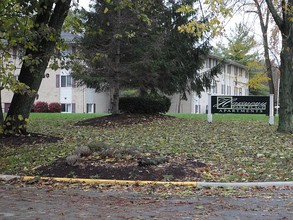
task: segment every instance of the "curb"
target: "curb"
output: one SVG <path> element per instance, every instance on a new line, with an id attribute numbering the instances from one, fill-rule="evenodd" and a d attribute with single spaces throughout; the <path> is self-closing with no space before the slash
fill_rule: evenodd
<path id="1" fill-rule="evenodd" d="M 150 181 L 130 180 L 120 180 L 100 179 L 93 179 L 73 178 L 68 178 L 48 177 L 43 177 L 27 176 L 7 175 L 0 175 L 0 180 L 1 180 L 7 181 L 15 179 L 20 179 L 24 181 L 34 180 L 35 179 L 48 180 L 52 180 L 60 182 L 77 183 L 98 184 L 122 185 L 169 185 L 186 186 L 190 186 L 197 187 L 197 182 L 187 182 L 157 181 Z"/>
<path id="2" fill-rule="evenodd" d="M 216 182 L 196 182 L 190 181 L 190 182 L 158 181 L 151 181 L 129 180 L 121 180 L 99 179 L 93 179 L 73 178 L 69 178 L 47 177 L 23 176 L 11 175 L 0 175 L 0 181 L 8 181 L 16 179 L 20 179 L 24 181 L 34 180 L 38 178 L 42 180 L 52 180 L 60 182 L 75 183 L 99 184 L 120 185 L 172 185 L 181 186 L 204 187 L 273 187 L 271 186 L 280 187 L 284 187 L 293 186 L 293 181 L 273 182 L 236 182 L 232 183 Z"/>

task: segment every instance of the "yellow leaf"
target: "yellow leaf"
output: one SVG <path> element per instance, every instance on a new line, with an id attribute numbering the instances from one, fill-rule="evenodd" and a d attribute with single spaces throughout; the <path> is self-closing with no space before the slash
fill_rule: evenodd
<path id="1" fill-rule="evenodd" d="M 23 120 L 23 116 L 22 115 L 18 115 L 18 120 L 21 121 Z"/>

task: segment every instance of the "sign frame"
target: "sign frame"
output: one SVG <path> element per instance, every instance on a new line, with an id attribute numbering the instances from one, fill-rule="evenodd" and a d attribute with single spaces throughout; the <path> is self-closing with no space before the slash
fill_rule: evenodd
<path id="1" fill-rule="evenodd" d="M 274 101 L 273 103 L 274 95 L 270 93 L 270 96 L 242 96 L 220 95 L 214 95 L 208 94 L 208 112 L 207 119 L 210 124 L 212 121 L 212 113 L 225 114 L 265 114 L 269 115 L 269 124 L 272 125 L 274 124 Z M 235 103 L 234 105 L 233 101 L 237 101 L 238 99 L 241 100 Z M 215 99 L 217 100 L 215 105 Z M 218 108 L 220 104 L 221 108 Z"/>

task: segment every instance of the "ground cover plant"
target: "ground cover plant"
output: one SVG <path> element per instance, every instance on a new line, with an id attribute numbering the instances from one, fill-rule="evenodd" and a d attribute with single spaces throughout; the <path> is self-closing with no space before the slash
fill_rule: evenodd
<path id="1" fill-rule="evenodd" d="M 238 116 L 232 115 L 214 115 L 214 121 L 210 125 L 206 120 L 206 115 L 178 115 L 149 117 L 145 115 L 129 115 L 105 117 L 96 117 L 105 115 L 87 114 L 52 114 L 32 113 L 28 130 L 32 133 L 30 142 L 23 141 L 22 145 L 19 141 L 16 145 L 0 137 L 0 173 L 26 175 L 43 175 L 75 177 L 127 179 L 148 179 L 171 181 L 187 180 L 202 181 L 222 181 L 226 182 L 241 181 L 292 181 L 293 167 L 293 134 L 282 134 L 276 132 L 277 126 L 269 126 L 267 116 L 245 115 Z M 66 158 L 80 146 L 87 146 L 92 147 L 94 144 L 98 148 L 89 157 L 80 157 L 77 166 L 69 166 L 66 162 Z"/>

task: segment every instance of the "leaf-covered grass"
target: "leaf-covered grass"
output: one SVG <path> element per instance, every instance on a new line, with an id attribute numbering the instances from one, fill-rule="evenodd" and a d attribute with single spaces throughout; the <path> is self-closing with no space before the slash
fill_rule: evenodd
<path id="1" fill-rule="evenodd" d="M 30 115 L 30 119 L 33 120 L 56 120 L 69 121 L 84 120 L 90 118 L 102 116 L 107 115 L 107 114 L 98 113 L 96 114 L 92 114 L 76 113 L 72 114 L 64 113 L 31 113 Z"/>
<path id="2" fill-rule="evenodd" d="M 46 114 L 42 115 L 32 114 L 28 131 L 61 137 L 64 139 L 58 143 L 42 144 L 2 149 L 0 153 L 0 172 L 10 174 L 34 174 L 34 168 L 51 162 L 60 157 L 67 156 L 76 147 L 82 144 L 87 144 L 93 141 L 100 141 L 115 146 L 130 148 L 135 147 L 143 151 L 158 152 L 164 155 L 183 155 L 192 159 L 196 159 L 209 165 L 208 169 L 203 170 L 203 181 L 223 181 L 227 182 L 238 181 L 293 181 L 293 134 L 283 134 L 276 132 L 277 126 L 268 126 L 268 116 L 246 115 L 214 115 L 214 122 L 210 124 L 206 122 L 206 115 L 178 115 L 177 120 L 170 120 L 153 122 L 147 125 L 141 124 L 130 126 L 122 126 L 118 128 L 75 127 L 73 123 L 91 117 L 97 117 L 97 115 L 85 114 Z"/>

